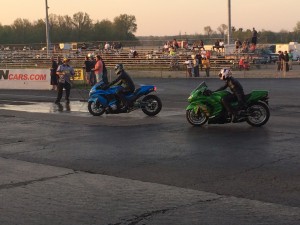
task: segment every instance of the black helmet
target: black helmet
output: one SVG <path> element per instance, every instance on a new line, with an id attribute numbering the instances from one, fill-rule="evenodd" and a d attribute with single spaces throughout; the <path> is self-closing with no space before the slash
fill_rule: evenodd
<path id="1" fill-rule="evenodd" d="M 116 64 L 116 65 L 114 69 L 116 74 L 119 75 L 124 69 L 122 64 Z"/>

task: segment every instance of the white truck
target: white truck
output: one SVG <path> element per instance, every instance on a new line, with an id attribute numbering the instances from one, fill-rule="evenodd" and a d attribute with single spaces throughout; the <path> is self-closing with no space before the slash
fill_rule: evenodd
<path id="1" fill-rule="evenodd" d="M 287 51 L 289 54 L 290 50 L 293 56 L 292 60 L 295 61 L 299 61 L 300 59 L 300 44 L 297 42 L 291 42 L 287 44 L 276 44 L 276 53 L 278 53 L 280 51 L 285 52 L 283 51 Z"/>

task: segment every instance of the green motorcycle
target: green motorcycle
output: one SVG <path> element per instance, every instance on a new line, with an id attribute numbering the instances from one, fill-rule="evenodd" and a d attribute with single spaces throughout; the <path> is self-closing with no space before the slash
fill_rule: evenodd
<path id="1" fill-rule="evenodd" d="M 223 124 L 232 122 L 226 110 L 223 106 L 221 102 L 222 98 L 231 93 L 225 90 L 215 92 L 211 92 L 208 88 L 205 82 L 202 82 L 197 88 L 192 91 L 188 99 L 189 104 L 186 109 L 186 117 L 189 123 L 195 126 L 201 126 L 208 122 L 208 124 Z M 238 120 L 234 122 L 246 122 L 252 126 L 259 127 L 267 123 L 269 119 L 270 115 L 270 110 L 268 104 L 268 91 L 262 90 L 254 90 L 249 94 L 245 95 L 246 106 L 242 110 L 238 110 Z M 232 102 L 231 104 L 234 109 L 237 109 L 238 105 L 238 102 Z"/>

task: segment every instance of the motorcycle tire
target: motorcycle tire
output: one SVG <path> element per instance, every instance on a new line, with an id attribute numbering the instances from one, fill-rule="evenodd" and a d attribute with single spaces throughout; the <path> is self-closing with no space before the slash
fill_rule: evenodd
<path id="1" fill-rule="evenodd" d="M 91 114 L 94 116 L 101 116 L 105 111 L 105 110 L 102 105 L 96 102 L 88 102 L 88 110 L 90 113 Z"/>
<path id="2" fill-rule="evenodd" d="M 146 115 L 150 116 L 154 116 L 158 114 L 161 111 L 162 107 L 162 103 L 160 99 L 160 98 L 155 95 L 146 95 L 142 100 L 143 105 L 142 110 Z"/>
<path id="3" fill-rule="evenodd" d="M 255 127 L 259 127 L 262 126 L 268 122 L 270 116 L 270 112 L 269 108 L 267 104 L 263 102 L 258 102 L 251 104 L 247 109 L 247 113 L 248 115 L 246 119 L 246 122 L 250 125 Z"/>
<path id="4" fill-rule="evenodd" d="M 186 116 L 187 120 L 191 125 L 196 126 L 200 126 L 204 125 L 207 121 L 208 119 L 204 113 L 200 112 L 200 114 L 194 113 L 196 112 L 192 109 L 190 109 L 186 111 Z"/>

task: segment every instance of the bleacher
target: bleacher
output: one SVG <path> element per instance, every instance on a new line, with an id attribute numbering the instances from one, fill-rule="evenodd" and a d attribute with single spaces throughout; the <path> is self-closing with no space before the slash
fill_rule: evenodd
<path id="1" fill-rule="evenodd" d="M 188 56 L 189 59 L 195 52 L 191 50 L 182 49 L 178 49 L 175 56 L 170 56 L 168 52 L 163 52 L 162 49 L 139 48 L 135 50 L 139 53 L 137 57 L 132 57 L 129 48 L 124 48 L 121 50 L 112 50 L 107 52 L 94 49 L 77 51 L 79 50 L 61 50 L 47 54 L 46 50 L 35 50 L 3 51 L 5 50 L 0 51 L 0 68 L 50 68 L 51 65 L 50 56 L 58 57 L 58 55 L 62 57 L 67 57 L 71 59 L 71 65 L 77 68 L 81 68 L 84 63 L 84 57 L 89 54 L 94 54 L 92 55 L 100 54 L 108 67 L 113 67 L 118 63 L 122 63 L 126 69 L 135 70 L 186 70 L 185 62 Z M 229 67 L 234 69 L 238 63 L 237 58 L 226 58 L 219 55 L 212 54 L 210 61 L 211 63 L 211 70 L 218 70 L 223 67 Z M 170 66 L 175 64 L 176 67 Z"/>

